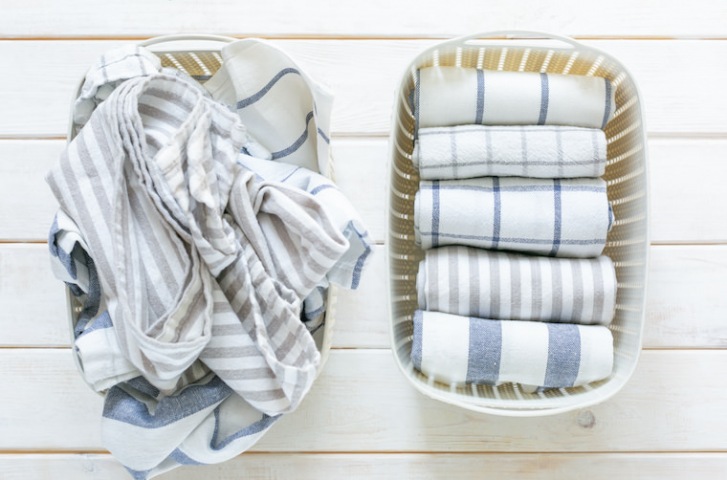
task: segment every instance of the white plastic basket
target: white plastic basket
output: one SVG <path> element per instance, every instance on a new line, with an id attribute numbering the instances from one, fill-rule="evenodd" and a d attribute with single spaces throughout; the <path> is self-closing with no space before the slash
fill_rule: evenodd
<path id="1" fill-rule="evenodd" d="M 388 251 L 391 335 L 394 355 L 402 372 L 417 389 L 429 397 L 473 411 L 499 415 L 530 416 L 554 414 L 592 405 L 607 399 L 619 391 L 632 375 L 639 357 L 645 314 L 645 293 L 649 238 L 648 219 L 647 151 L 641 100 L 635 81 L 623 65 L 608 54 L 565 37 L 537 32 L 521 31 L 500 31 L 466 36 L 442 42 L 422 52 L 408 66 L 397 93 L 392 124 L 389 175 L 389 228 Z M 410 358 L 413 328 L 413 312 L 417 308 L 416 275 L 423 252 L 415 245 L 413 207 L 419 181 L 418 171 L 411 162 L 415 123 L 408 99 L 415 82 L 417 69 L 436 65 L 493 70 L 555 73 L 560 74 L 598 76 L 610 79 L 616 90 L 616 109 L 613 118 L 604 129 L 607 137 L 607 165 L 604 177 L 608 186 L 608 197 L 617 218 L 609 235 L 604 253 L 615 262 L 618 284 L 616 315 L 610 327 L 614 338 L 614 370 L 609 378 L 580 387 L 549 390 L 541 393 L 527 393 L 516 384 L 452 386 L 435 381 L 414 368 Z"/>
<path id="2" fill-rule="evenodd" d="M 201 34 L 191 35 L 170 35 L 151 38 L 139 43 L 139 45 L 148 48 L 160 57 L 162 66 L 180 69 L 194 78 L 203 82 L 213 75 L 221 66 L 223 60 L 219 53 L 220 49 L 226 44 L 237 40 L 231 37 Z M 337 289 L 336 285 L 330 285 L 328 289 L 325 318 L 322 337 L 318 345 L 321 355 L 321 359 L 318 370 L 319 375 L 328 357 L 331 348 L 337 298 Z M 66 288 L 67 303 L 69 312 L 71 342 L 73 342 L 73 331 L 83 307 L 82 303 Z M 69 143 L 77 134 L 71 113 L 67 138 Z M 334 181 L 333 155 L 329 155 L 327 177 Z M 79 85 L 72 99 L 72 105 L 79 96 L 84 79 L 80 79 Z M 83 372 L 83 367 L 78 357 L 73 349 L 76 364 L 79 371 Z"/>

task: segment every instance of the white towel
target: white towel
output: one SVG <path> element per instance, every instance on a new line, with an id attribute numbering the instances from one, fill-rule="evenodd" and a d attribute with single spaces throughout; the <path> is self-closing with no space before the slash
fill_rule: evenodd
<path id="1" fill-rule="evenodd" d="M 509 382 L 546 388 L 559 388 L 583 385 L 606 378 L 610 375 L 613 367 L 613 337 L 608 327 L 549 323 L 493 320 L 417 310 L 414 315 L 414 330 L 411 356 L 414 366 L 426 375 L 444 383 L 453 384 L 472 383 L 494 385 Z"/>
<path id="2" fill-rule="evenodd" d="M 492 319 L 526 320 L 608 325 L 613 318 L 616 300 L 617 282 L 613 261 L 607 256 L 584 259 L 556 258 L 509 253 L 458 246 L 451 246 L 427 250 L 419 266 L 417 281 L 418 302 L 420 309 Z"/>
<path id="3" fill-rule="evenodd" d="M 222 66 L 205 85 L 215 99 L 230 106 L 236 111 L 251 135 L 271 153 L 271 159 L 304 167 L 328 175 L 330 132 L 330 122 L 333 96 L 322 85 L 314 81 L 284 52 L 266 41 L 255 39 L 243 39 L 222 47 L 221 54 L 224 61 Z"/>
<path id="4" fill-rule="evenodd" d="M 605 180 L 599 179 L 536 179 L 516 177 L 483 177 L 473 179 L 438 181 L 422 181 L 415 198 L 414 212 L 416 242 L 424 249 L 457 244 L 491 249 L 512 250 L 552 256 L 575 257 L 591 257 L 599 255 L 604 248 L 608 231 L 612 222 L 612 215 L 607 197 Z"/>
<path id="5" fill-rule="evenodd" d="M 561 126 L 498 126 L 465 125 L 450 127 L 435 127 L 419 129 L 412 159 L 422 179 L 456 179 L 489 176 L 514 176 L 544 178 L 598 177 L 604 175 L 606 160 L 606 139 L 603 130 Z"/>
<path id="6" fill-rule="evenodd" d="M 608 79 L 598 77 L 527 72 L 510 72 L 441 66 L 418 69 L 413 100 L 416 128 L 472 124 L 499 125 L 567 125 L 602 129 L 612 117 L 615 109 L 615 89 Z"/>
<path id="7" fill-rule="evenodd" d="M 239 168 L 236 161 L 245 132 L 236 115 L 202 93 L 200 88 L 178 78 L 160 74 L 125 81 L 97 109 L 47 178 L 62 208 L 78 225 L 99 273 L 100 282 L 120 344 L 129 361 L 159 390 L 175 389 L 180 377 L 199 357 L 253 406 L 270 415 L 293 410 L 313 383 L 319 358 L 314 342 L 299 320 L 300 298 L 308 294 L 349 247 L 315 199 L 301 190 L 254 180 L 254 175 Z M 276 272 L 273 254 L 307 259 L 298 272 Z M 263 230 L 285 232 L 287 251 L 270 252 Z"/>

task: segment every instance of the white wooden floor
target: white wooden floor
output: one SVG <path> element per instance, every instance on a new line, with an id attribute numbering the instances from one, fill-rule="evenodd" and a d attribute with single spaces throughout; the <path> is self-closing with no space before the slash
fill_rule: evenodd
<path id="1" fill-rule="evenodd" d="M 360 209 L 380 246 L 359 292 L 341 295 L 334 346 L 327 368 L 300 409 L 278 423 L 252 451 L 225 465 L 180 469 L 161 478 L 171 479 L 373 479 L 517 478 L 526 479 L 718 479 L 727 471 L 727 157 L 727 1 L 614 0 L 610 2 L 514 0 L 446 0 L 342 2 L 309 1 L 245 2 L 234 0 L 129 0 L 105 3 L 88 0 L 26 0 L 2 3 L 0 13 L 0 259 L 0 480 L 123 479 L 128 475 L 102 450 L 98 431 L 101 399 L 85 387 L 70 358 L 63 289 L 50 275 L 44 241 L 55 205 L 42 177 L 63 148 L 70 97 L 79 78 L 98 54 L 119 43 L 167 33 L 199 32 L 272 38 L 336 93 L 333 145 L 339 182 Z M 631 383 L 610 401 L 586 410 L 538 419 L 479 417 L 428 400 L 413 390 L 395 367 L 388 340 L 384 258 L 387 139 L 394 92 L 406 65 L 416 53 L 438 39 L 457 34 L 516 28 L 536 29 L 572 35 L 613 54 L 629 68 L 640 85 L 645 102 L 651 164 L 652 245 L 644 352 Z"/>

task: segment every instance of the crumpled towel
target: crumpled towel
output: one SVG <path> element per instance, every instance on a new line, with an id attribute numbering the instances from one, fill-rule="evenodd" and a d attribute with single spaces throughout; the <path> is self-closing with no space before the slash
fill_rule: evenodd
<path id="1" fill-rule="evenodd" d="M 472 179 L 437 181 L 421 181 L 414 203 L 415 241 L 424 249 L 448 245 L 463 245 L 490 249 L 511 250 L 551 256 L 574 257 L 593 257 L 601 254 L 613 219 L 607 196 L 605 180 L 599 179 L 538 179 L 515 177 L 483 177 Z"/>
<path id="2" fill-rule="evenodd" d="M 600 177 L 604 174 L 606 162 L 606 138 L 603 130 L 561 126 L 498 126 L 465 125 L 450 127 L 419 128 L 412 158 L 414 165 L 418 168 L 421 179 L 457 179 L 490 176 L 514 176 L 544 178 Z"/>
<path id="3" fill-rule="evenodd" d="M 608 325 L 613 318 L 616 304 L 617 282 L 615 268 L 610 258 L 606 256 L 582 259 L 535 256 L 458 246 L 448 246 L 425 251 L 425 257 L 420 263 L 417 278 L 418 305 L 421 309 L 491 319 L 526 320 Z"/>
<path id="4" fill-rule="evenodd" d="M 246 130 L 237 117 L 192 84 L 162 73 L 125 81 L 102 103 L 47 177 L 61 207 L 78 226 L 94 262 L 119 342 L 127 358 L 155 387 L 163 391 L 176 388 L 179 378 L 199 357 L 247 401 L 270 416 L 294 409 L 311 386 L 320 357 L 313 341 L 299 320 L 300 298 L 310 292 L 349 247 L 315 199 L 304 192 L 281 185 L 255 181 L 253 173 L 243 171 L 235 162 Z M 276 270 L 273 253 L 309 259 L 294 278 Z M 286 252 L 269 251 L 263 230 L 287 232 Z"/>
<path id="5" fill-rule="evenodd" d="M 601 77 L 525 72 L 512 72 L 443 66 L 434 66 L 418 70 L 413 96 L 416 129 L 430 127 L 473 124 L 494 125 L 567 125 L 591 128 L 604 128 L 615 112 L 615 89 L 610 80 Z"/>
<path id="6" fill-rule="evenodd" d="M 414 315 L 412 352 L 411 357 L 414 366 L 424 374 L 444 383 L 454 384 L 471 383 L 493 385 L 509 382 L 522 384 L 529 387 L 562 388 L 583 385 L 607 378 L 613 370 L 613 339 L 610 330 L 604 326 L 589 326 L 570 324 L 493 320 L 417 310 Z"/>

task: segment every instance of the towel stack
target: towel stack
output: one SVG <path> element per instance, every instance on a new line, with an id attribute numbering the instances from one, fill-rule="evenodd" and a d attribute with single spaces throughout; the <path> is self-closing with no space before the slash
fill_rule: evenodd
<path id="1" fill-rule="evenodd" d="M 617 284 L 613 262 L 601 253 L 614 220 L 603 178 L 607 157 L 606 140 L 603 129 L 614 113 L 615 95 L 610 80 L 598 77 L 498 71 L 440 66 L 418 69 L 411 101 L 415 119 L 415 141 L 412 160 L 420 175 L 420 187 L 414 201 L 415 241 L 426 251 L 417 275 L 418 310 L 414 313 L 412 357 L 413 366 L 434 379 L 450 384 L 475 383 L 494 385 L 509 382 L 540 388 L 561 388 L 581 385 L 609 377 L 613 363 L 613 338 L 607 326 L 614 316 Z"/>

